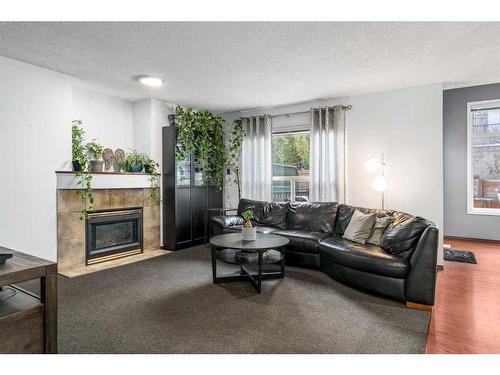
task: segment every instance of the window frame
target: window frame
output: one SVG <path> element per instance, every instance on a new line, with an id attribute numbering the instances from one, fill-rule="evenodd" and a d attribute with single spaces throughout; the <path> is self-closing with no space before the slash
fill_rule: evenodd
<path id="1" fill-rule="evenodd" d="M 500 99 L 495 99 L 493 100 L 489 100 L 469 102 L 467 104 L 467 174 L 466 178 L 467 182 L 467 214 L 476 215 L 483 215 L 500 216 L 500 208 L 482 208 L 474 207 L 474 190 L 473 165 L 473 112 L 477 110 L 484 110 L 496 108 L 500 108 Z"/>
<path id="2" fill-rule="evenodd" d="M 310 191 L 310 183 L 311 185 L 310 177 L 310 173 L 307 177 L 303 176 L 272 176 L 272 181 L 291 181 L 290 188 L 290 202 L 296 202 L 295 198 L 296 192 L 295 182 L 309 182 L 309 193 Z M 300 129 L 294 130 L 282 130 L 272 131 L 272 139 L 275 135 L 278 136 L 284 136 L 292 134 L 306 134 L 310 136 L 310 129 L 309 129 L 298 130 Z M 272 154 L 271 157 L 272 160 Z"/>

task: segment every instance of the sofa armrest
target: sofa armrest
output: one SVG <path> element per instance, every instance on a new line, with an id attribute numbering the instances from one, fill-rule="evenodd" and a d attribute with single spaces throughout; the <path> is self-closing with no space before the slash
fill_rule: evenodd
<path id="1" fill-rule="evenodd" d="M 436 279 L 437 267 L 437 255 L 439 239 L 439 232 L 436 226 L 429 226 L 424 231 L 419 240 L 415 249 L 410 258 L 410 270 L 406 280 L 406 300 L 412 302 L 430 306 L 434 305 Z"/>
<path id="2" fill-rule="evenodd" d="M 211 218 L 211 222 L 217 225 L 221 228 L 224 229 L 234 225 L 243 225 L 244 221 L 244 220 L 241 216 L 235 215 L 221 215 L 219 216 L 214 216 Z"/>

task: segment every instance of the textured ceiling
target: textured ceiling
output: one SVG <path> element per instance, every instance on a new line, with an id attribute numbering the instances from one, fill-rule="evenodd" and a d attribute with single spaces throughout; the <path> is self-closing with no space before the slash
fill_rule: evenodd
<path id="1" fill-rule="evenodd" d="M 351 95 L 440 82 L 500 82 L 500 23 L 266 23 L 176 23 L 170 22 L 148 23 L 133 22 L 115 23 L 110 22 L 98 23 L 2 23 L 0 25 L 0 55 L 15 59 L 67 74 L 85 81 L 87 87 L 132 100 L 150 97 L 220 112 L 292 103 L 322 98 Z M 166 84 L 160 89 L 153 90 L 142 87 L 133 78 L 139 74 L 149 74 L 163 77 Z"/>

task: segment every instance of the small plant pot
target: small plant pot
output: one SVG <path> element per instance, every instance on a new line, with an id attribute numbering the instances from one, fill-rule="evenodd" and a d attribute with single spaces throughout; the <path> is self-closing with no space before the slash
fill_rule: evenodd
<path id="1" fill-rule="evenodd" d="M 130 166 L 128 170 L 128 172 L 133 173 L 138 173 L 142 172 L 143 168 L 142 164 L 137 166 Z"/>
<path id="2" fill-rule="evenodd" d="M 73 170 L 76 172 L 82 171 L 82 167 L 79 161 L 80 160 L 73 160 L 72 162 L 73 166 Z"/>
<path id="3" fill-rule="evenodd" d="M 102 172 L 103 168 L 104 161 L 100 160 L 92 160 L 90 161 L 91 165 L 91 168 L 92 172 Z"/>
<path id="4" fill-rule="evenodd" d="M 144 169 L 145 173 L 151 174 L 151 168 L 148 164 L 148 166 L 144 166 Z"/>
<path id="5" fill-rule="evenodd" d="M 177 120 L 175 114 L 170 114 L 169 116 L 168 114 L 168 119 L 170 126 L 176 126 L 177 124 Z"/>
<path id="6" fill-rule="evenodd" d="M 121 168 L 118 162 L 114 161 L 113 164 L 113 168 L 114 172 L 118 173 L 121 172 Z"/>
<path id="7" fill-rule="evenodd" d="M 249 228 L 243 227 L 242 230 L 242 240 L 245 241 L 255 241 L 256 239 L 256 227 L 253 227 Z"/>

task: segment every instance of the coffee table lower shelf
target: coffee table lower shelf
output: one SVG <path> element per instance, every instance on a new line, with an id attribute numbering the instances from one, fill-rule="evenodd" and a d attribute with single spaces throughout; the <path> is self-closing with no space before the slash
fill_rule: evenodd
<path id="1" fill-rule="evenodd" d="M 213 280 L 214 284 L 230 282 L 238 282 L 249 281 L 258 293 L 261 293 L 262 287 L 262 280 L 276 279 L 280 279 L 284 278 L 285 272 L 284 252 L 278 250 L 256 251 L 243 251 L 235 249 L 218 249 L 214 246 L 211 247 L 212 257 L 212 264 Z M 240 266 L 240 274 L 227 276 L 217 276 L 217 260 L 231 264 L 235 264 Z M 263 269 L 263 265 L 270 265 L 279 263 L 280 267 L 279 271 L 267 271 Z M 248 266 L 257 266 L 256 272 L 249 270 Z"/>

